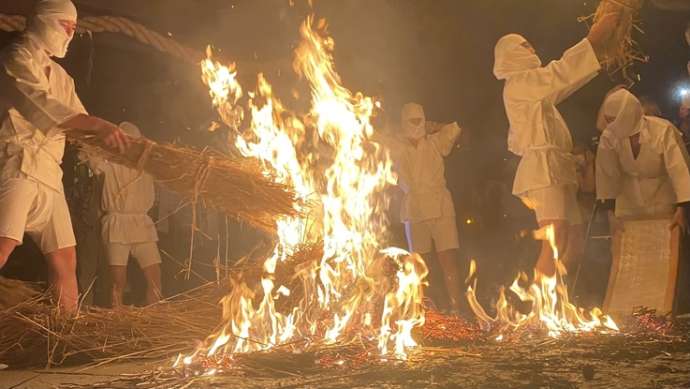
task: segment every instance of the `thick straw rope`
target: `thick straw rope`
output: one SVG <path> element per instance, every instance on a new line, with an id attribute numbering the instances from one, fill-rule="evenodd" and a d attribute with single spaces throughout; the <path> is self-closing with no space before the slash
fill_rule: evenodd
<path id="1" fill-rule="evenodd" d="M 631 4 L 628 4 L 627 2 L 620 0 L 606 0 L 609 2 L 620 6 L 626 8 L 633 10 L 638 10 L 639 8 L 639 6 Z"/>
<path id="2" fill-rule="evenodd" d="M 189 62 L 196 63 L 205 57 L 202 52 L 184 46 L 170 37 L 163 35 L 127 18 L 114 16 L 89 16 L 79 19 L 77 28 L 77 32 L 81 34 L 86 33 L 99 33 L 103 32 L 120 33 L 128 36 L 143 44 L 153 47 L 158 50 Z M 26 17 L 19 15 L 12 15 L 0 14 L 0 30 L 8 32 L 23 31 L 26 25 Z"/>

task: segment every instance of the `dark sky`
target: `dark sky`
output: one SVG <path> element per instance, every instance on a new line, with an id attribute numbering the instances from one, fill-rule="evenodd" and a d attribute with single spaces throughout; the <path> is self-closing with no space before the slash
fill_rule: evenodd
<path id="1" fill-rule="evenodd" d="M 336 44 L 336 67 L 350 89 L 384 97 L 387 116 L 396 117 L 400 105 L 408 100 L 424 104 L 430 118 L 441 121 L 456 120 L 472 132 L 473 138 L 490 140 L 488 147 L 500 151 L 505 148 L 506 121 L 500 94 L 503 85 L 492 76 L 493 47 L 499 37 L 510 32 L 519 32 L 531 41 L 545 62 L 556 58 L 586 35 L 586 26 L 576 19 L 592 12 L 597 2 L 589 0 L 314 0 L 316 15 L 327 19 Z M 169 0 L 134 1 L 83 0 L 78 2 L 81 14 L 109 12 L 128 16 L 164 33 L 170 32 L 176 39 L 201 51 L 208 43 L 222 49 L 225 56 L 238 61 L 241 78 L 246 87 L 251 87 L 256 71 L 263 71 L 289 106 L 291 90 L 298 84 L 290 68 L 292 52 L 298 39 L 298 26 L 309 12 L 305 0 L 296 0 L 292 8 L 287 0 Z M 97 33 L 93 41 L 86 37 L 76 39 L 65 64 L 77 80 L 82 97 L 91 111 L 116 121 L 126 119 L 144 122 L 144 131 L 158 138 L 170 138 L 186 128 L 196 129 L 213 117 L 197 68 L 132 43 L 128 38 Z M 651 63 L 636 66 L 642 77 L 634 91 L 658 99 L 667 115 L 672 115 L 676 107 L 673 92 L 681 81 L 687 80 L 685 65 L 690 55 L 682 37 L 689 13 L 660 11 L 648 6 L 642 12 L 641 26 L 645 34 L 639 38 Z M 587 139 L 593 134 L 594 117 L 604 92 L 615 83 L 604 73 L 562 105 L 561 109 L 577 139 Z"/>
<path id="2" fill-rule="evenodd" d="M 384 97 L 387 117 L 397 118 L 400 104 L 415 100 L 425 106 L 429 118 L 440 121 L 456 120 L 470 132 L 474 144 L 470 149 L 453 153 L 447 161 L 448 184 L 456 198 L 456 207 L 467 203 L 473 187 L 486 178 L 511 178 L 505 139 L 508 126 L 501 97 L 502 84 L 492 76 L 493 50 L 496 41 L 505 33 L 518 32 L 531 41 L 545 63 L 560 57 L 563 52 L 587 35 L 587 26 L 577 19 L 593 12 L 597 2 L 568 0 L 315 0 L 315 14 L 326 19 L 335 42 L 336 67 L 351 90 Z M 298 27 L 310 11 L 304 0 L 296 0 L 292 8 L 287 0 L 158 0 L 142 3 L 123 0 L 131 17 L 163 32 L 170 32 L 180 41 L 200 49 L 209 43 L 220 49 L 226 57 L 237 61 L 244 88 L 252 87 L 256 71 L 263 71 L 288 106 L 304 106 L 291 98 L 291 90 L 301 87 L 291 69 L 292 52 L 298 40 Z M 90 96 L 93 109 L 115 120 L 138 120 L 150 136 L 166 140 L 183 133 L 190 142 L 201 141 L 204 124 L 214 116 L 197 68 L 178 62 L 147 49 L 132 53 L 129 46 L 120 48 L 122 38 L 96 35 L 93 80 L 85 95 Z M 673 92 L 680 81 L 688 80 L 685 65 L 690 56 L 682 36 L 690 14 L 665 12 L 647 6 L 641 14 L 641 26 L 646 34 L 637 36 L 651 62 L 636 66 L 642 79 L 635 87 L 635 92 L 651 95 L 659 101 L 667 114 L 673 114 L 676 108 Z M 597 133 L 594 127 L 595 116 L 604 93 L 617 82 L 604 73 L 559 107 L 576 139 L 584 143 Z M 90 47 L 88 40 L 82 38 L 71 59 L 76 64 L 83 64 Z M 125 113 L 114 109 L 126 106 Z"/>
<path id="3" fill-rule="evenodd" d="M 591 0 L 315 0 L 316 15 L 327 19 L 336 44 L 336 65 L 348 89 L 384 97 L 387 115 L 395 118 L 401 103 L 414 100 L 425 105 L 428 118 L 440 121 L 457 120 L 472 134 L 473 146 L 454 152 L 447 161 L 448 184 L 454 197 L 463 240 L 472 231 L 463 231 L 463 217 L 474 217 L 481 207 L 497 208 L 495 200 L 474 201 L 473 197 L 490 195 L 481 185 L 487 178 L 512 179 L 505 137 L 508 128 L 501 97 L 502 83 L 494 79 L 492 72 L 494 43 L 504 34 L 517 31 L 527 37 L 545 62 L 556 58 L 586 35 L 587 27 L 576 19 L 592 12 L 596 4 Z M 96 34 L 92 39 L 87 36 L 76 38 L 63 64 L 76 80 L 79 92 L 89 111 L 113 121 L 131 120 L 139 124 L 145 135 L 164 141 L 179 137 L 190 143 L 204 145 L 205 125 L 215 117 L 206 89 L 201 82 L 199 68 L 164 55 L 120 35 Z M 199 50 L 209 43 L 222 50 L 225 57 L 237 60 L 243 85 L 250 88 L 256 71 L 263 71 L 288 106 L 300 105 L 289 97 L 298 84 L 290 68 L 292 52 L 298 40 L 298 27 L 309 11 L 301 0 L 292 8 L 283 0 L 78 0 L 80 13 L 108 13 L 127 16 Z M 651 62 L 636 67 L 642 78 L 633 91 L 654 97 L 671 118 L 677 106 L 674 91 L 680 82 L 687 82 L 686 64 L 690 55 L 682 36 L 690 13 L 666 12 L 646 6 L 641 15 L 641 26 L 646 34 L 638 37 Z M 594 119 L 603 95 L 615 82 L 604 73 L 559 107 L 577 140 L 586 140 L 595 134 Z M 19 4 L 16 0 L 0 0 L 0 10 Z M 0 42 L 8 42 L 12 35 L 1 33 Z"/>
<path id="4" fill-rule="evenodd" d="M 593 11 L 593 1 L 544 0 L 315 0 L 315 13 L 327 19 L 336 42 L 336 65 L 349 88 L 384 97 L 390 115 L 395 116 L 399 105 L 407 101 L 417 101 L 425 105 L 429 116 L 438 120 L 457 120 L 480 136 L 484 134 L 504 134 L 507 128 L 500 96 L 502 84 L 492 77 L 493 47 L 497 39 L 505 33 L 520 32 L 531 41 L 545 62 L 555 58 L 586 35 L 586 26 L 576 19 Z M 241 0 L 235 1 L 198 0 L 194 1 L 152 1 L 161 6 L 133 16 L 159 30 L 172 33 L 180 40 L 199 49 L 209 42 L 222 49 L 229 58 L 238 59 L 242 76 L 251 84 L 255 70 L 262 70 L 286 97 L 295 82 L 290 70 L 291 52 L 298 38 L 297 29 L 308 12 L 303 0 L 289 8 L 287 0 Z M 685 64 L 690 58 L 682 33 L 689 18 L 687 13 L 660 11 L 647 6 L 642 13 L 641 27 L 646 33 L 639 39 L 651 60 L 649 64 L 636 66 L 642 77 L 634 91 L 652 96 L 659 101 L 667 114 L 674 112 L 673 90 L 678 83 L 686 79 Z M 564 105 L 563 111 L 577 137 L 588 138 L 596 110 L 603 94 L 614 83 L 603 74 Z M 168 77 L 195 83 L 199 72 L 193 67 L 169 70 L 177 65 L 163 63 L 166 73 L 156 69 L 154 77 Z M 98 71 L 110 73 L 117 72 L 108 63 Z M 256 60 L 261 64 L 259 68 L 247 63 Z M 146 73 L 137 65 L 138 73 Z"/>

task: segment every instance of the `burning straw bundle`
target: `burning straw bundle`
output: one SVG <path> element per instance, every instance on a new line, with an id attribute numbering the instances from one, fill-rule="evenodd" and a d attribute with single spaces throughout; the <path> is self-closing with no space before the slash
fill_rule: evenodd
<path id="1" fill-rule="evenodd" d="M 638 29 L 635 24 L 637 16 L 643 4 L 643 0 L 602 0 L 593 15 L 582 20 L 591 19 L 594 24 L 608 15 L 614 14 L 618 14 L 618 22 L 615 30 L 606 50 L 606 56 L 603 62 L 610 74 L 614 74 L 620 72 L 625 80 L 632 83 L 633 79 L 632 74 L 629 73 L 629 69 L 635 61 L 646 63 L 647 59 L 643 54 L 639 48 L 637 43 L 632 36 L 633 30 Z"/>
<path id="2" fill-rule="evenodd" d="M 89 362 L 99 364 L 129 360 L 151 359 L 156 360 L 192 351 L 222 324 L 222 310 L 218 303 L 228 291 L 228 287 L 208 284 L 144 308 L 130 308 L 114 310 L 91 308 L 74 316 L 63 315 L 50 304 L 49 295 L 41 293 L 38 289 L 27 283 L 0 278 L 0 292 L 11 289 L 15 298 L 8 300 L 0 294 L 0 315 L 0 362 L 14 367 L 21 366 L 61 365 L 66 362 Z M 296 269 L 314 262 L 322 255 L 319 246 L 308 246 L 287 261 L 290 265 L 273 276 L 282 283 L 295 286 L 300 281 L 295 278 Z M 244 281 L 250 284 L 258 283 L 263 275 L 263 259 L 253 263 L 229 269 L 232 282 Z M 297 293 L 292 298 L 299 299 L 301 294 Z"/>
<path id="3" fill-rule="evenodd" d="M 86 153 L 106 158 L 110 161 L 147 172 L 170 189 L 181 194 L 191 202 L 202 201 L 204 205 L 214 208 L 228 215 L 244 221 L 254 226 L 270 232 L 275 230 L 275 221 L 278 217 L 295 215 L 295 195 L 287 186 L 274 182 L 267 176 L 258 162 L 251 160 L 231 160 L 221 154 L 206 150 L 202 151 L 165 144 L 158 144 L 145 138 L 131 139 L 132 145 L 124 154 L 118 154 L 103 146 L 94 135 L 72 130 L 68 134 L 69 139 L 83 149 Z"/>

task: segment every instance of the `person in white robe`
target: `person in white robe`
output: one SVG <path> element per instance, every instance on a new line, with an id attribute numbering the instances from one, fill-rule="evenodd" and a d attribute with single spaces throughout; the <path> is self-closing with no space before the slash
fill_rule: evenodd
<path id="1" fill-rule="evenodd" d="M 458 249 L 459 243 L 454 204 L 450 193 L 446 185 L 444 159 L 452 150 L 462 131 L 457 123 L 441 124 L 427 122 L 423 107 L 415 103 L 409 103 L 403 106 L 401 117 L 401 136 L 389 136 L 385 142 L 390 150 L 398 178 L 398 183 L 404 194 L 401 202 L 400 217 L 404 225 L 409 250 L 428 258 L 434 251 L 442 269 L 451 309 L 454 313 L 460 313 L 463 299 Z"/>
<path id="2" fill-rule="evenodd" d="M 144 275 L 146 282 L 145 302 L 147 305 L 159 301 L 161 297 L 161 260 L 158 244 L 158 236 L 155 224 L 148 213 L 154 205 L 155 197 L 154 179 L 150 174 L 107 161 L 96 157 L 90 157 L 89 164 L 94 173 L 105 177 L 101 199 L 101 209 L 104 215 L 101 219 L 101 232 L 111 277 L 111 301 L 114 308 L 122 305 L 124 291 L 127 284 L 127 267 L 130 256 L 136 259 Z M 131 138 L 139 138 L 142 134 L 137 126 L 128 122 L 123 122 L 119 125 Z"/>
<path id="3" fill-rule="evenodd" d="M 77 14 L 75 6 L 68 0 L 38 0 L 24 33 L 0 53 L 0 226 L 0 269 L 4 265 L 15 247 L 21 244 L 25 232 L 38 244 L 45 257 L 49 268 L 50 282 L 55 298 L 64 311 L 71 312 L 77 308 L 78 287 L 75 273 L 76 265 L 75 240 L 62 183 L 62 171 L 60 166 L 64 151 L 65 137 L 62 130 L 71 128 L 89 131 L 97 135 L 109 146 L 122 151 L 128 146 L 128 139 L 117 126 L 100 118 L 88 115 L 76 94 L 73 80 L 61 66 L 50 57 L 64 57 L 76 28 Z"/>
<path id="4" fill-rule="evenodd" d="M 596 159 L 596 178 L 597 198 L 604 202 L 609 212 L 610 227 L 615 234 L 621 227 L 620 218 L 631 217 L 670 217 L 672 221 L 670 227 L 677 227 L 687 233 L 688 224 L 684 210 L 690 203 L 690 160 L 679 130 L 671 122 L 658 117 L 645 115 L 640 101 L 626 89 L 617 89 L 607 96 L 602 106 L 597 125 L 603 131 L 599 144 Z"/>
<path id="5" fill-rule="evenodd" d="M 562 260 L 567 263 L 575 260 L 567 248 L 579 246 L 572 239 L 582 234 L 568 233 L 581 229 L 582 220 L 576 198 L 577 186 L 576 161 L 572 154 L 573 143 L 570 131 L 556 106 L 595 77 L 601 69 L 599 58 L 615 24 L 615 17 L 606 17 L 593 26 L 588 36 L 564 53 L 563 57 L 544 66 L 532 47 L 525 38 L 517 34 L 509 34 L 499 40 L 495 48 L 494 74 L 497 79 L 505 81 L 503 96 L 505 109 L 510 125 L 508 137 L 508 147 L 511 152 L 521 157 L 514 181 L 512 192 L 534 211 L 540 228 L 554 225 L 556 246 Z M 557 270 L 550 244 L 544 240 L 536 267 L 537 275 L 553 276 Z"/>

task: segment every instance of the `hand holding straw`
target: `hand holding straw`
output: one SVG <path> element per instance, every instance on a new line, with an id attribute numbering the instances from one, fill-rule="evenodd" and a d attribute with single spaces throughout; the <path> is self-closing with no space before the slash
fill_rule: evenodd
<path id="1" fill-rule="evenodd" d="M 145 138 L 127 138 L 129 146 L 121 152 L 106 145 L 101 137 L 91 132 L 80 130 L 65 130 L 68 139 L 88 154 L 96 155 L 111 162 L 147 172 L 168 188 L 182 195 L 191 203 L 201 202 L 230 216 L 246 222 L 267 232 L 275 231 L 277 218 L 284 216 L 293 216 L 297 214 L 294 205 L 296 197 L 291 188 L 273 181 L 258 161 L 247 159 L 232 160 L 219 153 L 208 150 L 198 150 L 166 144 L 159 144 Z"/>
<path id="2" fill-rule="evenodd" d="M 590 30 L 588 37 L 600 61 L 610 74 L 621 72 L 623 77 L 630 83 L 634 81 L 628 71 L 634 61 L 646 62 L 646 58 L 641 53 L 632 37 L 632 32 L 635 27 L 635 18 L 642 6 L 643 0 L 602 0 L 593 15 L 586 19 L 593 19 L 593 24 Z"/>

